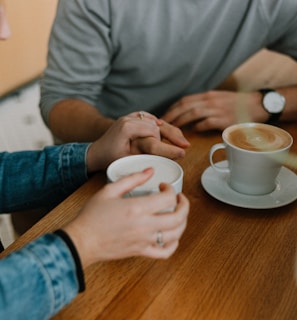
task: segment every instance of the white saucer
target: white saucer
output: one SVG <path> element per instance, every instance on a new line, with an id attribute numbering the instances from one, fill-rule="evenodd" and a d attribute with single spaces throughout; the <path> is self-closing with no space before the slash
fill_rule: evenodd
<path id="1" fill-rule="evenodd" d="M 277 179 L 276 189 L 270 194 L 258 196 L 246 195 L 236 192 L 230 187 L 228 181 L 229 175 L 225 173 L 217 173 L 212 167 L 208 167 L 202 174 L 201 181 L 202 185 L 206 192 L 207 192 L 216 199 L 228 204 L 243 208 L 260 209 L 264 209 L 275 208 L 287 205 L 297 199 L 297 178 L 296 174 L 287 168 L 282 167 Z M 221 161 L 220 164 L 223 165 L 225 161 Z"/>

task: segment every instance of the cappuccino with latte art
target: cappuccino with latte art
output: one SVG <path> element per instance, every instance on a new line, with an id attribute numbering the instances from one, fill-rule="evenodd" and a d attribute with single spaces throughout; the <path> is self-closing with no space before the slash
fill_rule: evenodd
<path id="1" fill-rule="evenodd" d="M 231 188 L 237 192 L 249 195 L 263 195 L 273 192 L 276 186 L 276 180 L 281 168 L 285 161 L 293 141 L 292 137 L 289 133 L 282 129 L 271 125 L 258 123 L 243 123 L 228 127 L 223 132 L 222 137 L 224 142 L 215 145 L 210 149 L 209 158 L 212 167 L 218 174 L 223 173 L 228 173 L 228 182 Z M 220 166 L 213 161 L 214 155 L 220 149 L 226 150 L 227 166 Z"/>
<path id="2" fill-rule="evenodd" d="M 236 147 L 247 150 L 252 151 L 270 151 L 282 149 L 287 147 L 291 142 L 291 136 L 285 131 L 277 127 L 269 125 L 259 123 L 246 126 L 236 126 L 228 130 L 224 133 L 224 137 L 228 142 Z"/>

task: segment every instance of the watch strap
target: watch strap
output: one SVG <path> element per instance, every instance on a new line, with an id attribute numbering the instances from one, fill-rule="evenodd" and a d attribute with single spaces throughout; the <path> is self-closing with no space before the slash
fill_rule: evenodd
<path id="1" fill-rule="evenodd" d="M 263 95 L 263 99 L 265 95 L 270 92 L 275 92 L 275 90 L 270 88 L 261 88 L 263 89 L 259 89 L 259 92 Z"/>

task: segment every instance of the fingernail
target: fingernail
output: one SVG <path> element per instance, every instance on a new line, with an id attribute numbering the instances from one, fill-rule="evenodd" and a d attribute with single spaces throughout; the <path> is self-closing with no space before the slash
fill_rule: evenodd
<path id="1" fill-rule="evenodd" d="M 190 142 L 184 137 L 182 137 L 183 141 L 189 146 L 190 146 Z"/>
<path id="2" fill-rule="evenodd" d="M 141 172 L 146 173 L 147 173 L 153 170 L 153 168 L 151 167 L 147 168 L 146 168 Z"/>

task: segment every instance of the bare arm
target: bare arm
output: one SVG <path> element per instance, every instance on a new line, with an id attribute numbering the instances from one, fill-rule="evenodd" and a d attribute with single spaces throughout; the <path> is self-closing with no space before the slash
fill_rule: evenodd
<path id="1" fill-rule="evenodd" d="M 68 142 L 77 141 L 77 142 L 94 141 L 103 135 L 114 122 L 114 120 L 103 116 L 95 107 L 81 100 L 75 99 L 67 99 L 69 100 L 64 100 L 56 104 L 51 111 L 49 117 L 49 125 L 53 134 L 64 142 Z"/>
<path id="2" fill-rule="evenodd" d="M 105 117 L 91 105 L 80 100 L 71 99 L 62 101 L 55 106 L 50 113 L 49 120 L 50 128 L 55 136 L 65 142 L 78 141 L 76 142 L 94 141 L 103 136 L 114 123 L 116 121 Z M 189 143 L 185 138 L 181 130 L 163 121 L 159 121 L 160 138 L 156 139 L 155 133 L 149 134 L 144 130 L 144 126 L 140 126 L 138 130 L 138 137 L 132 141 L 133 153 L 149 153 L 167 157 L 173 159 L 182 158 L 185 154 L 185 149 L 189 147 Z M 145 120 L 152 119 L 158 120 L 157 118 L 145 112 Z M 163 142 L 161 138 L 167 139 L 171 144 Z M 133 114 L 139 121 L 138 111 Z M 120 141 L 119 136 L 117 136 L 118 141 Z"/>
<path id="3" fill-rule="evenodd" d="M 277 91 L 281 94 L 285 96 L 286 100 L 286 104 L 283 114 L 282 112 L 281 120 L 284 121 L 292 121 L 297 120 L 297 84 L 293 86 L 275 89 Z"/>

